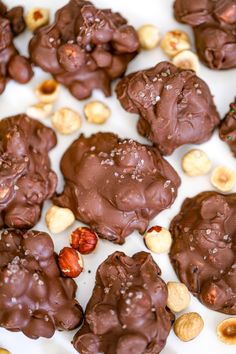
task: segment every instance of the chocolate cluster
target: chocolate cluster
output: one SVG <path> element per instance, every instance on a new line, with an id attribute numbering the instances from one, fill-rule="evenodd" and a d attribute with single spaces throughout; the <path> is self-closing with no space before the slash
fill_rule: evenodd
<path id="1" fill-rule="evenodd" d="M 204 192 L 191 199 L 186 199 L 179 214 L 173 220 L 170 228 L 173 238 L 173 244 L 170 253 L 170 258 L 174 268 L 181 281 L 186 284 L 190 291 L 199 298 L 202 303 L 211 309 L 228 314 L 236 315 L 236 239 L 235 235 L 236 227 L 236 194 L 226 195 L 222 195 L 215 192 Z"/>
<path id="2" fill-rule="evenodd" d="M 57 175 L 51 170 L 48 152 L 57 144 L 56 136 L 52 129 L 47 127 L 38 121 L 30 118 L 23 114 L 0 120 L 0 228 L 4 226 L 20 228 L 29 228 L 35 225 L 40 218 L 41 210 L 44 200 L 49 199 L 55 191 L 57 183 Z"/>
<path id="3" fill-rule="evenodd" d="M 77 287 L 75 282 L 69 278 L 63 278 L 60 273 L 57 263 L 57 256 L 54 252 L 54 248 L 52 240 L 49 235 L 43 232 L 35 231 L 22 231 L 10 229 L 2 232 L 0 243 L 0 326 L 14 332 L 21 331 L 27 336 L 33 339 L 44 337 L 48 338 L 52 337 L 56 329 L 63 330 L 71 330 L 79 326 L 82 321 L 82 310 L 75 297 Z"/>
<path id="4" fill-rule="evenodd" d="M 219 124 L 220 120 L 209 89 L 206 83 L 198 77 L 193 71 L 180 69 L 167 62 L 161 62 L 151 69 L 138 71 L 127 76 L 118 83 L 116 90 L 118 98 L 124 109 L 129 112 L 139 114 L 138 130 L 140 134 L 151 140 L 159 149 L 163 155 L 169 155 L 178 147 L 185 144 L 198 144 L 206 141 L 210 138 L 215 127 Z"/>
<path id="5" fill-rule="evenodd" d="M 96 276 L 96 283 L 91 297 L 86 308 L 85 321 L 83 326 L 75 336 L 73 341 L 74 347 L 78 350 L 80 354 L 92 354 L 96 353 L 113 354 L 124 354 L 131 353 L 140 354 L 144 353 L 157 354 L 163 349 L 174 318 L 173 314 L 166 308 L 167 298 L 167 288 L 160 276 L 161 272 L 159 268 L 153 260 L 150 254 L 143 252 L 137 253 L 133 257 L 129 257 L 120 252 L 115 252 L 99 266 Z"/>
<path id="6" fill-rule="evenodd" d="M 236 99 L 235 102 L 231 103 L 230 105 L 230 109 L 229 111 L 222 122 L 221 121 L 220 131 L 219 136 L 220 134 L 220 138 L 228 144 L 234 156 L 236 157 Z"/>
<path id="7" fill-rule="evenodd" d="M 69 3 L 57 11 L 54 24 L 39 29 L 32 39 L 29 45 L 30 54 L 33 62 L 47 72 L 51 73 L 55 78 L 59 82 L 66 86 L 77 99 L 83 99 L 89 97 L 94 89 L 101 89 L 107 97 L 112 93 L 110 87 L 111 81 L 121 76 L 126 70 L 128 64 L 135 56 L 139 47 L 139 42 L 136 32 L 119 13 L 114 13 L 110 10 L 99 10 L 88 1 L 78 0 L 70 0 Z"/>
<path id="8" fill-rule="evenodd" d="M 12 79 L 22 84 L 26 83 L 30 80 L 33 75 L 31 65 L 28 59 L 23 56 L 19 54 L 13 42 L 15 37 L 24 31 L 25 27 L 25 24 L 23 16 L 23 7 L 20 6 L 14 7 L 9 11 L 2 1 L 0 1 L 0 68 L 0 94 L 3 92 L 9 79 Z"/>
<path id="9" fill-rule="evenodd" d="M 179 22 L 188 24 L 193 27 L 195 38 L 197 51 L 200 58 L 207 66 L 213 69 L 227 69 L 236 67 L 236 0 L 202 0 L 198 1 L 180 0 L 176 0 L 174 5 L 175 15 L 176 18 Z"/>
<path id="10" fill-rule="evenodd" d="M 143 145 L 133 140 L 121 139 L 116 135 L 111 133 L 97 133 L 88 138 L 82 135 L 76 140 L 72 144 L 65 153 L 61 161 L 61 169 L 65 179 L 65 187 L 63 193 L 54 199 L 54 204 L 71 209 L 78 220 L 90 225 L 100 236 L 116 243 L 124 243 L 126 237 L 135 230 L 144 233 L 150 220 L 163 210 L 171 206 L 176 197 L 178 188 L 180 184 L 180 180 L 177 174 L 167 161 L 162 158 L 158 150 L 154 147 Z"/>

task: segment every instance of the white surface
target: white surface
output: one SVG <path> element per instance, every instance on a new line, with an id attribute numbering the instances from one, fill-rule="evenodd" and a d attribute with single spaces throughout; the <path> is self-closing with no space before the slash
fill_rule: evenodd
<path id="1" fill-rule="evenodd" d="M 110 7 L 114 10 L 118 10 L 136 27 L 146 23 L 157 24 L 162 34 L 171 29 L 182 28 L 191 34 L 191 29 L 186 26 L 182 26 L 174 21 L 172 13 L 172 0 L 95 0 L 94 3 L 99 7 Z M 228 354 L 235 354 L 236 346 L 227 346 L 217 340 L 215 329 L 217 323 L 228 316 L 208 310 L 193 297 L 189 311 L 198 311 L 204 319 L 205 325 L 204 329 L 200 336 L 193 341 L 188 343 L 181 342 L 172 331 L 162 354 L 197 354 L 201 353 Z M 13 354 L 41 354 L 45 353 L 56 354 L 68 354 L 76 353 L 70 342 L 75 332 L 57 332 L 51 340 L 41 339 L 34 341 L 18 333 L 12 333 L 0 328 L 0 346 L 7 348 Z M 145 248 L 141 236 L 137 233 L 127 238 L 126 244 L 122 247 L 100 240 L 99 245 L 94 254 L 84 257 L 85 265 L 85 271 L 77 280 L 78 288 L 77 297 L 84 308 L 94 286 L 94 278 L 97 267 L 111 253 L 116 250 L 121 250 L 130 255 Z M 178 197 L 171 209 L 163 212 L 152 221 L 151 225 L 157 224 L 168 227 L 170 221 L 177 213 L 185 197 L 192 196 L 201 191 L 212 189 L 208 176 L 192 178 L 184 176 L 180 166 L 180 159 L 184 152 L 189 151 L 190 146 L 181 147 L 168 159 L 176 169 L 182 178 L 182 184 L 179 190 Z M 144 143 L 146 141 L 136 133 L 136 117 L 123 111 L 114 94 L 111 98 L 104 98 L 100 92 L 96 92 L 93 97 L 101 99 L 109 105 L 112 111 L 112 116 L 106 124 L 99 126 L 88 124 L 83 117 L 81 132 L 88 134 L 94 133 L 100 130 L 105 131 L 113 131 L 124 137 L 134 138 Z M 0 118 L 19 113 L 24 112 L 29 105 L 37 101 L 34 95 L 33 88 L 40 82 L 50 76 L 37 69 L 35 75 L 30 84 L 23 86 L 11 82 L 4 93 L 0 98 Z M 233 99 L 236 94 L 236 69 L 223 72 L 212 71 L 201 65 L 199 76 L 209 84 L 222 117 L 228 109 L 228 105 Z M 219 140 L 217 131 L 211 140 L 201 146 L 209 155 L 214 165 L 223 164 L 236 170 L 236 162 L 226 145 Z M 142 52 L 129 66 L 128 72 L 149 67 L 166 58 L 160 48 L 147 52 Z M 69 137 L 58 136 L 58 146 L 50 153 L 54 170 L 58 172 L 60 180 L 58 190 L 62 189 L 63 183 L 58 167 L 60 158 L 67 147 L 80 133 L 77 133 Z M 24 0 L 5 0 L 7 5 L 12 6 L 21 3 L 28 9 L 33 6 L 50 7 L 52 18 L 56 8 L 60 7 L 68 1 L 64 0 L 40 0 L 36 1 Z M 64 106 L 68 106 L 82 113 L 84 102 L 79 102 L 71 96 L 66 89 L 62 89 L 56 108 Z M 163 278 L 167 281 L 176 279 L 167 255 L 154 256 L 162 270 Z M 62 234 L 53 236 L 56 252 L 69 243 L 69 234 L 71 230 L 80 225 L 77 221 L 73 227 Z M 30 33 L 24 33 L 16 42 L 26 53 L 27 41 L 30 37 Z M 44 221 L 45 211 L 50 203 L 46 203 L 41 221 L 34 229 L 47 230 Z M 43 121 L 50 126 L 50 119 Z M 93 271 L 88 275 L 88 270 Z"/>

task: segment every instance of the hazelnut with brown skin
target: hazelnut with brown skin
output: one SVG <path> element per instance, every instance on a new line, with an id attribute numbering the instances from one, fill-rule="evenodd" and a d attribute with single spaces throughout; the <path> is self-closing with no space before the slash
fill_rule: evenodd
<path id="1" fill-rule="evenodd" d="M 83 270 L 83 261 L 82 257 L 79 252 L 69 247 L 65 247 L 59 252 L 58 262 L 60 269 L 64 276 L 72 278 L 74 278 L 78 277 Z"/>
<path id="2" fill-rule="evenodd" d="M 70 240 L 71 247 L 77 250 L 82 254 L 89 254 L 95 250 L 98 241 L 98 237 L 96 233 L 94 231 L 87 227 L 79 227 L 71 233 Z"/>

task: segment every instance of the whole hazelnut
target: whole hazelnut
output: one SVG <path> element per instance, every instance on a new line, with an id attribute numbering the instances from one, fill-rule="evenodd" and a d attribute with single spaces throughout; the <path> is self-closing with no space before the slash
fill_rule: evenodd
<path id="1" fill-rule="evenodd" d="M 138 35 L 141 47 L 146 50 L 150 50 L 153 49 L 158 46 L 158 45 L 160 41 L 160 33 L 157 27 L 153 25 L 144 25 L 138 29 Z"/>
<path id="2" fill-rule="evenodd" d="M 145 233 L 144 238 L 145 243 L 148 249 L 153 252 L 158 254 L 168 252 L 170 248 L 172 241 L 172 237 L 170 233 L 166 228 L 158 226 L 153 226 L 155 227 L 152 227 Z"/>
<path id="3" fill-rule="evenodd" d="M 211 168 L 211 162 L 209 158 L 205 152 L 199 149 L 192 149 L 185 154 L 182 159 L 182 168 L 185 173 L 189 176 L 198 176 L 203 175 L 208 173 Z"/>
<path id="4" fill-rule="evenodd" d="M 102 102 L 98 101 L 91 101 L 85 105 L 84 108 L 84 112 L 85 116 L 89 123 L 100 124 L 101 124 L 105 123 L 110 116 L 111 112 L 109 107 Z"/>
<path id="5" fill-rule="evenodd" d="M 233 345 L 235 345 L 236 343 L 236 318 L 234 317 L 230 318 L 227 318 L 218 324 L 217 329 L 217 335 L 220 340 L 226 344 Z"/>
<path id="6" fill-rule="evenodd" d="M 58 257 L 58 261 L 60 269 L 64 276 L 72 278 L 78 277 L 83 270 L 83 261 L 82 257 L 79 252 L 69 247 L 64 247 L 60 252 Z"/>
<path id="7" fill-rule="evenodd" d="M 34 31 L 39 28 L 49 23 L 49 10 L 44 8 L 31 8 L 26 15 L 25 20 L 26 23 L 28 28 L 30 31 Z"/>
<path id="8" fill-rule="evenodd" d="M 176 66 L 176 67 L 187 70 L 192 70 L 196 72 L 200 71 L 199 70 L 199 60 L 197 55 L 191 51 L 190 50 L 186 50 L 182 51 L 173 57 L 172 63 Z"/>
<path id="9" fill-rule="evenodd" d="M 72 225 L 75 220 L 75 216 L 71 210 L 67 208 L 63 208 L 53 205 L 47 211 L 45 218 L 46 223 L 49 230 L 53 233 L 60 233 L 62 232 Z"/>
<path id="10" fill-rule="evenodd" d="M 58 110 L 53 114 L 52 119 L 52 124 L 53 126 L 60 134 L 67 135 L 71 134 L 78 130 L 81 126 L 81 119 L 79 114 L 73 110 L 65 107 Z"/>
<path id="11" fill-rule="evenodd" d="M 168 282 L 167 284 L 168 294 L 167 303 L 167 307 L 172 311 L 177 313 L 182 311 L 186 309 L 189 306 L 191 297 L 189 292 L 185 284 L 178 282 Z"/>
<path id="12" fill-rule="evenodd" d="M 198 336 L 202 330 L 204 326 L 204 323 L 202 318 L 198 313 L 194 312 L 190 312 L 184 314 L 177 319 L 174 324 L 174 331 L 177 337 L 181 340 L 186 342 L 192 340 Z"/>
<path id="13" fill-rule="evenodd" d="M 51 103 L 55 102 L 58 97 L 60 88 L 60 85 L 53 79 L 49 79 L 44 81 L 37 86 L 35 90 L 35 93 L 39 100 L 44 103 Z"/>
<path id="14" fill-rule="evenodd" d="M 7 349 L 1 348 L 0 349 L 0 354 L 11 354 Z"/>
<path id="15" fill-rule="evenodd" d="M 188 34 L 183 31 L 179 30 L 174 30 L 166 33 L 164 37 L 162 38 L 161 43 L 160 45 L 162 49 L 169 57 L 173 57 L 183 50 L 187 50 L 191 48 L 190 40 Z"/>
<path id="16" fill-rule="evenodd" d="M 77 250 L 82 254 L 89 254 L 95 250 L 98 241 L 98 237 L 96 233 L 94 231 L 87 227 L 79 227 L 71 233 L 70 239 L 70 243 L 73 248 Z"/>
<path id="17" fill-rule="evenodd" d="M 217 166 L 213 171 L 211 177 L 211 181 L 212 185 L 218 189 L 220 191 L 225 193 L 231 191 L 235 185 L 236 179 L 236 175 L 234 171 L 224 166 Z"/>

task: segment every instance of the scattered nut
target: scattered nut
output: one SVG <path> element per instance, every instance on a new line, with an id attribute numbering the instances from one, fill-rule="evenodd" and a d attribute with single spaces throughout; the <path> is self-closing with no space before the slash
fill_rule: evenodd
<path id="1" fill-rule="evenodd" d="M 188 289 L 185 284 L 178 282 L 168 282 L 167 284 L 168 294 L 167 305 L 171 311 L 178 313 L 184 310 L 189 306 L 191 298 Z"/>
<path id="2" fill-rule="evenodd" d="M 217 166 L 213 171 L 211 177 L 211 181 L 212 185 L 222 192 L 228 192 L 232 190 L 235 184 L 235 180 L 236 176 L 234 171 L 224 166 Z"/>
<path id="3" fill-rule="evenodd" d="M 168 252 L 171 246 L 172 240 L 171 234 L 170 233 L 168 229 L 159 226 L 155 226 L 153 227 L 152 227 L 145 233 L 144 238 L 145 243 L 148 249 L 153 252 L 158 254 Z"/>
<path id="4" fill-rule="evenodd" d="M 0 348 L 0 354 L 11 354 L 9 351 L 3 348 Z"/>
<path id="5" fill-rule="evenodd" d="M 236 343 L 236 318 L 234 317 L 235 318 L 231 317 L 233 318 L 228 318 L 219 323 L 217 327 L 217 335 L 220 340 L 226 344 L 233 345 L 235 345 Z"/>
<path id="6" fill-rule="evenodd" d="M 81 119 L 79 114 L 73 110 L 69 108 L 62 108 L 57 111 L 56 111 L 52 117 L 52 124 L 55 129 L 60 133 L 64 135 L 68 135 L 71 134 L 76 131 L 81 127 Z"/>
<path id="7" fill-rule="evenodd" d="M 75 217 L 71 210 L 67 208 L 63 208 L 56 206 L 52 205 L 48 210 L 46 214 L 45 219 L 48 229 L 53 233 L 59 233 L 65 230 L 72 225 L 75 220 Z"/>
<path id="8" fill-rule="evenodd" d="M 172 61 L 174 65 L 181 69 L 192 70 L 196 72 L 200 71 L 199 70 L 199 60 L 197 55 L 196 54 L 189 50 L 185 50 L 183 51 L 182 51 L 175 56 L 174 57 Z"/>
<path id="9" fill-rule="evenodd" d="M 83 270 L 83 261 L 82 257 L 79 252 L 69 247 L 64 247 L 60 252 L 59 254 L 58 261 L 59 266 L 63 275 L 72 278 L 78 277 Z"/>
<path id="10" fill-rule="evenodd" d="M 70 240 L 71 247 L 77 250 L 82 254 L 89 254 L 95 250 L 98 241 L 98 237 L 96 233 L 94 231 L 87 227 L 79 227 L 71 233 Z"/>
<path id="11" fill-rule="evenodd" d="M 158 45 L 160 41 L 160 33 L 157 27 L 153 25 L 143 25 L 143 26 L 139 28 L 137 32 L 138 34 L 140 44 L 142 48 L 146 50 L 150 50 L 156 48 Z"/>
<path id="12" fill-rule="evenodd" d="M 36 87 L 35 92 L 36 95 L 41 102 L 46 103 L 51 103 L 55 102 L 58 96 L 60 88 L 60 86 L 55 80 L 51 79 L 44 81 Z"/>
<path id="13" fill-rule="evenodd" d="M 189 36 L 184 32 L 180 30 L 174 30 L 166 33 L 162 40 L 160 45 L 162 49 L 168 56 L 173 57 L 177 55 L 180 52 L 191 48 L 191 45 Z"/>
<path id="14" fill-rule="evenodd" d="M 51 114 L 53 109 L 53 105 L 50 103 L 45 103 L 42 102 L 35 104 L 27 108 L 26 112 L 28 116 L 29 116 L 36 119 L 40 119 L 49 117 Z"/>
<path id="15" fill-rule="evenodd" d="M 99 101 L 91 101 L 84 106 L 84 112 L 85 116 L 88 121 L 88 122 L 96 124 L 101 124 L 105 123 L 110 116 L 111 112 L 109 107 L 103 103 Z"/>
<path id="16" fill-rule="evenodd" d="M 185 314 L 184 314 L 177 319 L 174 324 L 174 331 L 177 337 L 181 340 L 186 342 L 191 340 L 195 338 L 199 335 L 202 330 L 204 326 L 204 323 L 202 318 L 198 313 L 194 312 L 190 312 Z"/>
<path id="17" fill-rule="evenodd" d="M 199 149 L 192 149 L 185 154 L 182 159 L 182 168 L 185 173 L 189 176 L 197 176 L 207 174 L 211 168 L 211 164 L 212 165 L 210 160 L 205 152 Z"/>
<path id="18" fill-rule="evenodd" d="M 31 8 L 27 14 L 26 13 L 25 21 L 29 30 L 32 31 L 34 31 L 39 28 L 49 23 L 49 10 L 44 8 Z"/>

